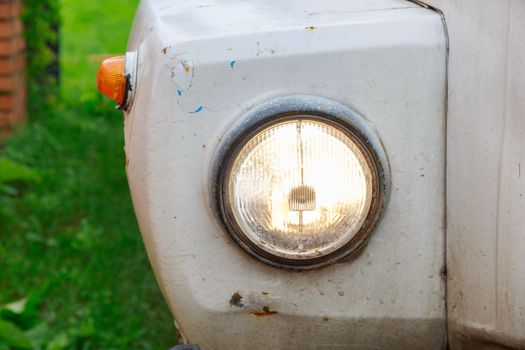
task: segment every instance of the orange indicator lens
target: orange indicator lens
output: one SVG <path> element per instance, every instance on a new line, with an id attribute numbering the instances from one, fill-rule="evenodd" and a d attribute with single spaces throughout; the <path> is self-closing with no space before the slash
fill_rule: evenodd
<path id="1" fill-rule="evenodd" d="M 101 63 L 97 75 L 97 89 L 106 96 L 115 101 L 120 105 L 124 103 L 126 88 L 125 65 L 125 56 L 117 56 L 106 59 Z"/>

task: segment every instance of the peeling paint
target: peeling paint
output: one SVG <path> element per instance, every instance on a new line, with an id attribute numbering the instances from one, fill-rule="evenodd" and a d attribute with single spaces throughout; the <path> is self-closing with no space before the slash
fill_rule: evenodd
<path id="1" fill-rule="evenodd" d="M 183 60 L 174 65 L 171 70 L 171 78 L 177 87 L 176 88 L 182 92 L 187 90 L 191 87 L 194 75 L 194 62 L 190 60 Z"/>
<path id="2" fill-rule="evenodd" d="M 192 114 L 199 113 L 203 111 L 204 109 L 208 109 L 203 105 L 200 105 L 195 108 L 191 106 L 186 107 L 182 105 L 180 100 L 177 100 L 176 102 L 179 109 L 185 113 Z M 185 91 L 181 91 L 181 95 L 183 92 Z"/>
<path id="3" fill-rule="evenodd" d="M 189 113 L 197 113 L 201 112 L 204 108 L 204 106 L 200 106 L 198 107 L 192 112 Z"/>
<path id="4" fill-rule="evenodd" d="M 267 306 L 264 306 L 262 310 L 263 311 L 250 312 L 254 315 L 259 317 L 270 316 L 277 314 L 278 314 L 278 312 L 274 310 L 269 310 L 271 309 Z"/>

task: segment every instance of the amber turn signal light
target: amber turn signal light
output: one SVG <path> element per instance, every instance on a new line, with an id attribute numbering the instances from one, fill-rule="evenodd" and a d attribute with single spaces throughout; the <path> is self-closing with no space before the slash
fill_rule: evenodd
<path id="1" fill-rule="evenodd" d="M 127 80 L 125 75 L 126 69 L 126 60 L 125 56 L 118 56 L 112 57 L 106 59 L 101 63 L 97 73 L 97 88 L 100 92 L 116 102 L 120 105 L 124 104 L 126 97 Z"/>

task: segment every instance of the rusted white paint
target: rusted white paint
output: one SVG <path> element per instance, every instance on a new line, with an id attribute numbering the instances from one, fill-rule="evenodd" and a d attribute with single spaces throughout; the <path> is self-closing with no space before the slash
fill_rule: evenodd
<path id="1" fill-rule="evenodd" d="M 448 308 L 449 336 L 452 349 L 494 349 L 502 346 L 525 349 L 525 107 L 525 0 L 428 0 L 427 3 L 442 10 L 447 24 L 450 40 L 447 155 L 447 222 Z"/>
<path id="2" fill-rule="evenodd" d="M 444 263 L 445 33 L 439 14 L 402 0 L 300 0 L 289 1 L 265 0 L 241 1 L 202 0 L 190 1 L 144 0 L 140 5 L 128 50 L 138 52 L 137 88 L 133 107 L 125 116 L 127 170 L 135 208 L 147 250 L 162 291 L 179 325 L 189 341 L 200 343 L 203 349 L 440 349 L 445 339 L 445 285 L 441 275 Z M 382 140 L 391 166 L 392 192 L 384 217 L 365 250 L 357 259 L 312 271 L 298 273 L 267 266 L 250 257 L 235 244 L 215 218 L 209 195 L 210 167 L 224 134 L 249 108 L 271 98 L 296 94 L 323 96 L 348 106 L 374 124 Z M 187 62 L 191 62 L 191 79 L 185 77 Z"/>

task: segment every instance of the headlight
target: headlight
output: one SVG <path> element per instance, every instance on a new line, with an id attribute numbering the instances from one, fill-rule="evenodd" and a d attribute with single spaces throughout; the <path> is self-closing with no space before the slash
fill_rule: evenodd
<path id="1" fill-rule="evenodd" d="M 346 256 L 361 246 L 367 239 L 382 207 L 380 186 L 381 174 L 375 154 L 359 131 L 352 126 L 328 116 L 309 114 L 294 114 L 274 117 L 244 133 L 228 153 L 221 178 L 219 193 L 223 218 L 230 233 L 250 253 L 271 264 L 286 267 L 305 268 L 319 266 Z"/>

